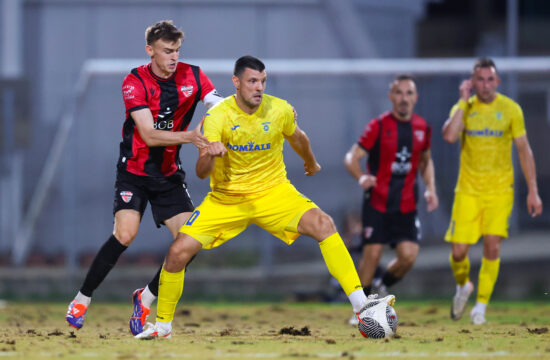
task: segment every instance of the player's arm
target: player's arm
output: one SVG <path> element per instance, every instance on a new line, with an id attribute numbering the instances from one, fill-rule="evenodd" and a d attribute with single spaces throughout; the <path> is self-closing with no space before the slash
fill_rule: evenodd
<path id="1" fill-rule="evenodd" d="M 158 130 L 154 128 L 154 120 L 151 112 L 149 108 L 143 108 L 130 113 L 135 122 L 141 137 L 149 147 L 179 145 L 189 143 L 193 143 L 198 149 L 208 145 L 208 139 L 201 134 L 201 132 L 203 121 L 195 128 L 190 131 L 178 131 L 174 132 L 170 131 Z"/>
<path id="2" fill-rule="evenodd" d="M 311 148 L 309 139 L 304 131 L 297 126 L 296 126 L 295 130 L 292 135 L 289 136 L 285 135 L 286 140 L 287 140 L 293 149 L 304 161 L 305 176 L 312 176 L 321 170 L 321 166 L 318 164 Z"/>
<path id="3" fill-rule="evenodd" d="M 428 212 L 435 210 L 438 206 L 438 198 L 436 190 L 435 181 L 435 173 L 433 161 L 431 156 L 431 152 L 429 149 L 422 152 L 418 167 L 420 173 L 424 182 L 426 189 L 424 195 L 425 199 L 427 203 L 427 208 Z"/>
<path id="4" fill-rule="evenodd" d="M 542 212 L 543 207 L 542 202 L 539 196 L 536 175 L 536 168 L 533 154 L 526 135 L 523 135 L 514 139 L 514 143 L 518 151 L 518 156 L 528 189 L 527 202 L 528 213 L 533 217 L 540 215 Z"/>
<path id="5" fill-rule="evenodd" d="M 206 94 L 202 100 L 207 110 L 208 110 L 215 105 L 220 102 L 224 100 L 223 99 L 216 90 L 217 89 L 214 89 Z"/>
<path id="6" fill-rule="evenodd" d="M 444 140 L 450 143 L 454 143 L 458 140 L 460 135 L 464 129 L 463 117 L 465 113 L 469 107 L 468 100 L 471 95 L 472 88 L 472 84 L 471 80 L 464 80 L 459 87 L 460 99 L 458 103 L 458 108 L 444 123 L 442 131 Z"/>
<path id="7" fill-rule="evenodd" d="M 223 157 L 227 152 L 227 150 L 223 144 L 219 141 L 215 141 L 208 144 L 208 146 L 199 149 L 199 157 L 196 164 L 196 173 L 199 178 L 203 179 L 209 176 L 213 170 L 215 165 L 215 161 L 216 157 Z"/>
<path id="8" fill-rule="evenodd" d="M 354 144 L 349 151 L 345 155 L 344 163 L 348 172 L 356 179 L 361 187 L 366 190 L 376 185 L 376 177 L 372 175 L 368 174 L 363 171 L 361 166 L 360 161 L 368 155 L 367 151 L 357 144 Z"/>

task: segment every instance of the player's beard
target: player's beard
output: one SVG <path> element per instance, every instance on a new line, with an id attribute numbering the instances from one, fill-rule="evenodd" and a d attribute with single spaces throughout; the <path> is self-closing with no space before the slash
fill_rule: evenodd
<path id="1" fill-rule="evenodd" d="M 251 96 L 250 101 L 247 99 L 245 99 L 243 98 L 244 101 L 243 101 L 246 105 L 247 107 L 252 108 L 256 108 L 260 105 L 264 95 L 260 94 L 260 100 L 257 104 L 254 102 L 251 101 L 255 100 L 256 95 Z"/>
<path id="2" fill-rule="evenodd" d="M 402 118 L 407 119 L 410 117 L 409 104 L 405 102 L 401 102 L 403 103 L 400 103 L 398 108 L 397 110 L 397 114 Z"/>

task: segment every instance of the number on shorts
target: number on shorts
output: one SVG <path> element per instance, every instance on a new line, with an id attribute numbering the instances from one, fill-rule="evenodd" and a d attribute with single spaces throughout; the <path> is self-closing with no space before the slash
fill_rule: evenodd
<path id="1" fill-rule="evenodd" d="M 194 211 L 186 223 L 186 225 L 192 225 L 193 223 L 200 214 L 200 211 L 196 210 L 197 211 Z"/>

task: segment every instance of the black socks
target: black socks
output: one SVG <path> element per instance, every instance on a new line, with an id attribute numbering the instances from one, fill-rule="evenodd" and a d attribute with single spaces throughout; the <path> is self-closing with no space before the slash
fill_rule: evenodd
<path id="1" fill-rule="evenodd" d="M 85 296 L 91 297 L 93 292 L 101 283 L 116 263 L 121 254 L 127 249 L 127 246 L 122 245 L 115 237 L 116 236 L 112 235 L 103 245 L 97 254 L 88 272 L 80 291 Z M 158 291 L 158 279 L 157 281 L 157 293 Z"/>

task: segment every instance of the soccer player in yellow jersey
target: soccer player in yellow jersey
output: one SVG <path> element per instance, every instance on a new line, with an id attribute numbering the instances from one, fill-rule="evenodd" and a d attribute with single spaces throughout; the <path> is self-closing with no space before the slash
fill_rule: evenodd
<path id="1" fill-rule="evenodd" d="M 200 178 L 210 177 L 211 191 L 182 228 L 178 236 L 169 249 L 160 278 L 156 325 L 151 324 L 135 338 L 144 339 L 171 337 L 171 324 L 177 303 L 182 293 L 186 265 L 203 248 L 213 248 L 236 236 L 252 224 L 258 225 L 290 245 L 301 234 L 308 235 L 319 242 L 321 252 L 331 275 L 338 280 L 351 302 L 354 312 L 358 313 L 369 302 L 363 290 L 352 260 L 331 218 L 306 197 L 298 192 L 287 178 L 283 157 L 283 144 L 286 139 L 294 150 L 304 161 L 305 176 L 312 176 L 321 170 L 312 151 L 308 137 L 296 124 L 292 107 L 284 100 L 264 94 L 267 77 L 264 64 L 258 59 L 250 56 L 245 56 L 236 60 L 233 79 L 236 94 L 227 98 L 209 111 L 204 121 L 204 134 L 210 143 L 207 147 L 200 149 L 195 171 Z M 395 297 L 389 294 L 383 301 L 393 305 Z"/>
<path id="2" fill-rule="evenodd" d="M 477 301 L 470 314 L 472 323 L 479 325 L 486 323 L 485 311 L 498 276 L 500 257 L 500 248 L 502 240 L 508 236 L 508 221 L 513 205 L 513 182 L 514 178 L 511 152 L 512 142 L 517 147 L 521 167 L 528 187 L 527 208 L 532 217 L 540 215 L 542 211 L 542 204 L 538 191 L 534 158 L 526 134 L 522 110 L 518 104 L 511 99 L 497 92 L 500 79 L 494 62 L 487 58 L 480 58 L 475 63 L 471 79 L 463 81 L 459 88 L 460 98 L 457 104 L 451 109 L 450 116 L 443 126 L 443 138 L 450 143 L 455 143 L 459 138 L 461 143 L 460 166 L 450 224 L 444 239 L 452 244 L 450 263 L 457 285 L 451 309 L 451 318 L 457 320 L 463 315 L 468 298 L 473 291 L 473 285 L 469 278 L 470 263 L 468 257 L 469 247 L 483 237 L 483 257 L 479 275 Z M 471 91 L 475 89 L 475 95 L 471 96 Z"/>

